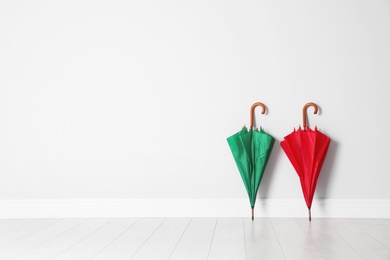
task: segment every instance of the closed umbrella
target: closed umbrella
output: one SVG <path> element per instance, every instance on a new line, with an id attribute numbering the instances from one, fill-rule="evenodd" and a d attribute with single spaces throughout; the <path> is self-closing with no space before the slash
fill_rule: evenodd
<path id="1" fill-rule="evenodd" d="M 252 210 L 252 220 L 254 220 L 254 208 L 258 189 L 265 170 L 265 168 L 272 150 L 275 139 L 260 128 L 260 130 L 254 128 L 254 111 L 257 106 L 262 106 L 262 114 L 265 114 L 265 105 L 259 102 L 253 104 L 250 110 L 250 126 L 249 131 L 245 126 L 237 133 L 227 138 L 227 141 L 229 145 L 235 161 L 245 186 L 249 199 Z"/>
<path id="2" fill-rule="evenodd" d="M 300 128 L 287 135 L 280 144 L 293 166 L 299 177 L 303 193 L 309 213 L 309 219 L 311 222 L 311 207 L 319 175 L 327 153 L 330 142 L 330 138 L 318 131 L 317 127 L 313 130 L 308 127 L 306 118 L 307 116 L 307 108 L 311 106 L 314 107 L 314 114 L 316 114 L 318 110 L 317 104 L 312 103 L 307 103 L 303 109 L 303 129 Z"/>

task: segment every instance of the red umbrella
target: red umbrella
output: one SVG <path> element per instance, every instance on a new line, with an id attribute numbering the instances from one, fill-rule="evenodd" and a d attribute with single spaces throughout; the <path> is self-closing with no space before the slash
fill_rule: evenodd
<path id="1" fill-rule="evenodd" d="M 317 127 L 313 130 L 307 127 L 306 120 L 307 115 L 306 111 L 308 107 L 313 106 L 314 108 L 314 114 L 316 114 L 318 110 L 317 104 L 312 103 L 307 103 L 303 108 L 303 129 L 295 130 L 284 138 L 284 140 L 280 143 L 283 149 L 298 175 L 299 176 L 303 193 L 309 212 L 309 219 L 311 222 L 311 207 L 318 179 L 323 163 L 325 159 L 330 142 L 330 138 L 318 131 Z"/>

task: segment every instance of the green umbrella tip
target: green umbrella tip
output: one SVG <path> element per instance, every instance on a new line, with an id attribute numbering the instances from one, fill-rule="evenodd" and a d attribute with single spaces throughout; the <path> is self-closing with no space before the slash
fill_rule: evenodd
<path id="1" fill-rule="evenodd" d="M 252 210 L 252 222 L 254 219 L 254 206 L 251 206 Z"/>

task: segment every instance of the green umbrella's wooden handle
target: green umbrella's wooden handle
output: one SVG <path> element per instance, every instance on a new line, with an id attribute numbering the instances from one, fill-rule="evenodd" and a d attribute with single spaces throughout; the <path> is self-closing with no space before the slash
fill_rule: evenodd
<path id="1" fill-rule="evenodd" d="M 266 109 L 264 104 L 260 102 L 257 102 L 253 104 L 250 110 L 250 127 L 251 129 L 254 128 L 254 111 L 257 106 L 261 106 L 262 108 L 262 114 L 265 114 Z"/>
<path id="2" fill-rule="evenodd" d="M 317 114 L 318 110 L 318 108 L 316 104 L 311 102 L 307 103 L 303 108 L 303 112 L 302 110 L 303 116 L 303 129 L 306 130 L 307 124 L 307 108 L 311 106 L 315 107 L 314 108 L 314 114 Z"/>

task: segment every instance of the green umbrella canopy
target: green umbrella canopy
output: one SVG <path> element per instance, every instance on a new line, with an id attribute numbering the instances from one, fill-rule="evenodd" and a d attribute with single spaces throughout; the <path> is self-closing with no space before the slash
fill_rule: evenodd
<path id="1" fill-rule="evenodd" d="M 237 133 L 227 138 L 227 141 L 229 145 L 235 161 L 247 191 L 252 209 L 252 219 L 254 219 L 254 207 L 255 205 L 257 192 L 273 147 L 275 139 L 270 135 L 261 129 L 259 130 L 253 128 L 254 111 L 255 107 L 259 106 L 263 107 L 262 114 L 265 114 L 265 107 L 262 103 L 258 102 L 251 106 L 251 126 L 249 130 L 245 127 Z"/>

